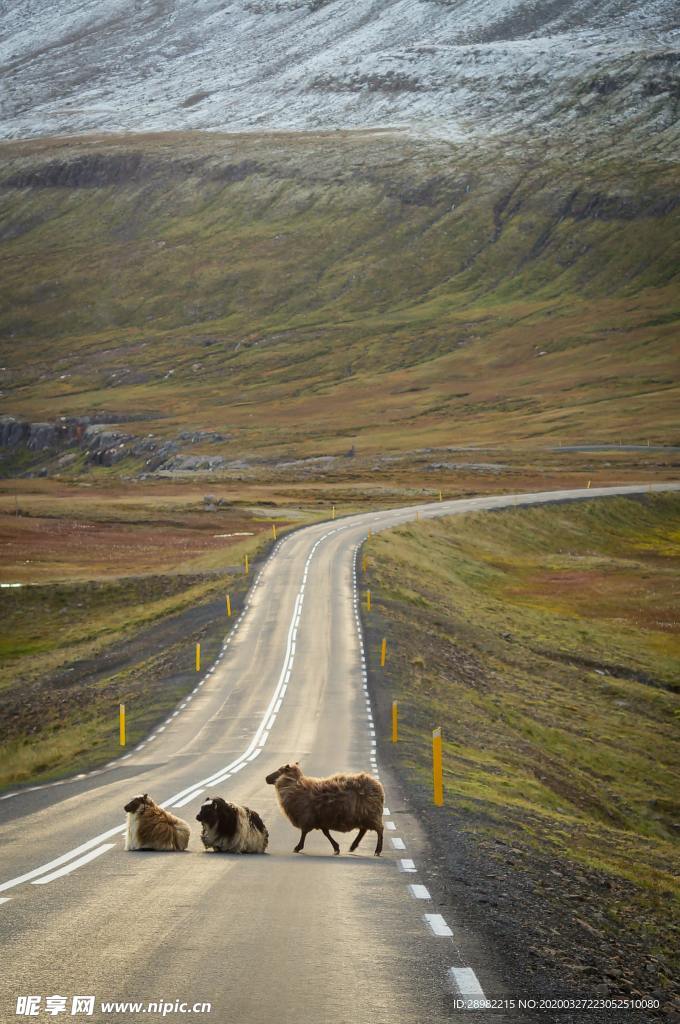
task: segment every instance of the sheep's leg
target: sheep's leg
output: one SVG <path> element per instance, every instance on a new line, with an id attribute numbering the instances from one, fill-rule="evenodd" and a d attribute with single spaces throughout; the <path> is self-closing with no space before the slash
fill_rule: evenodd
<path id="1" fill-rule="evenodd" d="M 350 847 L 350 852 L 355 851 L 365 834 L 368 829 L 362 828 L 358 833 Z"/>
<path id="2" fill-rule="evenodd" d="M 298 853 L 303 851 L 305 840 L 309 830 L 302 830 L 300 839 L 298 843 L 294 849 L 294 852 Z"/>
<path id="3" fill-rule="evenodd" d="M 383 829 L 381 828 L 376 830 L 378 836 L 376 848 L 374 854 L 377 858 L 381 854 L 383 846 Z"/>
<path id="4" fill-rule="evenodd" d="M 333 838 L 330 833 L 327 829 L 322 829 L 322 831 L 333 847 L 334 855 L 339 855 L 340 851 L 340 848 L 336 841 Z"/>

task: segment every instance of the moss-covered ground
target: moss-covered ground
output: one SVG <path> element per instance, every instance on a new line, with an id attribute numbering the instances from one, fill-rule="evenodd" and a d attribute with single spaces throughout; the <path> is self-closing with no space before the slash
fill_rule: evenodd
<path id="1" fill-rule="evenodd" d="M 367 572 L 363 585 L 372 591 L 372 612 L 364 611 L 373 680 L 385 699 L 400 701 L 400 740 L 394 751 L 398 766 L 423 794 L 431 788 L 431 729 L 443 727 L 445 804 L 461 828 L 485 840 L 500 840 L 528 865 L 548 862 L 561 879 L 561 898 L 579 900 L 544 942 L 558 949 L 573 920 L 591 922 L 584 941 L 608 935 L 613 944 L 633 935 L 643 950 L 677 972 L 680 858 L 680 623 L 677 610 L 680 575 L 680 501 L 674 494 L 483 513 L 419 522 L 371 538 L 366 546 Z M 537 920 L 556 880 L 548 870 L 532 881 Z M 380 637 L 388 638 L 388 664 L 382 671 L 377 663 Z M 589 872 L 597 873 L 599 892 L 590 894 L 585 879 Z"/>
<path id="2" fill-rule="evenodd" d="M 221 431 L 229 441 L 211 454 L 338 454 L 353 445 L 362 453 L 409 450 L 432 444 L 552 443 L 587 440 L 676 440 L 677 379 L 673 367 L 678 318 L 678 171 L 674 163 L 639 160 L 632 166 L 609 155 L 582 157 L 558 149 L 510 156 L 499 146 L 473 149 L 391 133 L 338 133 L 301 136 L 170 135 L 9 143 L 0 146 L 0 291 L 1 381 L 7 412 L 34 421 L 72 415 L 146 415 L 155 434 L 174 438 L 183 428 Z"/>

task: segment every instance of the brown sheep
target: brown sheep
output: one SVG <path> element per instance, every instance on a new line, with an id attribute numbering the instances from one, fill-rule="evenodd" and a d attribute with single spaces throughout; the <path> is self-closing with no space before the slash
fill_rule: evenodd
<path id="1" fill-rule="evenodd" d="M 188 845 L 190 836 L 190 827 L 186 822 L 160 807 L 145 793 L 134 798 L 125 805 L 124 809 L 127 814 L 127 826 L 125 842 L 125 849 L 129 851 L 144 850 L 167 851 L 185 851 Z"/>
<path id="2" fill-rule="evenodd" d="M 303 850 L 305 839 L 309 831 L 320 829 L 332 845 L 335 855 L 339 854 L 340 848 L 328 830 L 348 832 L 358 828 L 359 832 L 350 847 L 350 853 L 356 849 L 367 830 L 376 830 L 378 838 L 374 856 L 380 856 L 383 843 L 383 817 L 384 791 L 382 785 L 368 774 L 338 774 L 325 778 L 305 777 L 298 763 L 284 765 L 266 777 L 266 783 L 275 785 L 281 809 L 293 825 L 301 830 L 301 837 L 294 851 L 298 853 Z"/>

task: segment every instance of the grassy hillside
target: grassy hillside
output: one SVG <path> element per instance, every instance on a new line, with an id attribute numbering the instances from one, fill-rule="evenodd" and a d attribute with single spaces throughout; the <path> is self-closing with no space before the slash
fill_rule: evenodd
<path id="1" fill-rule="evenodd" d="M 394 757 L 427 798 L 431 788 L 430 731 L 441 724 L 444 738 L 445 802 L 460 831 L 476 835 L 487 861 L 520 899 L 525 874 L 535 907 L 527 941 L 549 948 L 550 958 L 573 968 L 575 943 L 601 971 L 620 955 L 632 971 L 629 943 L 657 959 L 650 967 L 657 987 L 677 973 L 679 875 L 680 709 L 680 628 L 676 611 L 680 561 L 680 500 L 674 494 L 532 509 L 517 509 L 418 523 L 372 538 L 367 545 L 373 611 L 366 615 L 373 677 L 382 698 L 384 730 L 390 700 L 400 700 L 401 739 Z M 389 661 L 385 671 L 376 666 L 379 639 L 388 636 Z"/>
<path id="2" fill-rule="evenodd" d="M 245 577 L 244 555 L 252 562 L 273 540 L 272 522 L 284 531 L 294 519 L 315 519 L 314 511 L 277 509 L 235 500 L 218 492 L 207 504 L 200 489 L 159 486 L 142 491 L 123 487 L 59 487 L 38 480 L 20 496 L 0 496 L 0 548 L 3 554 L 3 577 L 25 585 L 0 589 L 0 689 L 2 733 L 0 744 L 0 786 L 67 774 L 102 764 L 118 753 L 117 712 L 119 701 L 127 704 L 130 745 L 140 741 L 195 684 L 195 642 L 201 642 L 204 668 L 215 658 L 224 636 L 239 611 L 252 575 Z M 225 594 L 232 599 L 233 619 L 226 618 Z"/>
<path id="3" fill-rule="evenodd" d="M 147 415 L 151 422 L 138 428 L 174 438 L 183 428 L 219 430 L 229 439 L 212 451 L 261 454 L 342 452 L 355 443 L 360 451 L 409 450 L 430 444 L 629 439 L 667 442 L 676 436 L 673 409 L 677 394 L 672 362 L 678 315 L 680 174 L 671 163 L 627 163 L 560 152 L 527 151 L 523 159 L 506 156 L 501 148 L 473 149 L 386 133 L 335 133 L 303 136 L 174 135 L 13 143 L 0 146 L 0 282 L 1 384 L 5 409 L 28 420 L 52 420 L 61 415 Z"/>

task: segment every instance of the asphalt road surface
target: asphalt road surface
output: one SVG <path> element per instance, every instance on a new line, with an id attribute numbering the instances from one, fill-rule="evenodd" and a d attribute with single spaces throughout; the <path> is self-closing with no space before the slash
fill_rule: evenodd
<path id="1" fill-rule="evenodd" d="M 199 1019 L 250 1024 L 324 1024 L 329 1021 L 378 1024 L 524 1019 L 523 1013 L 474 1013 L 458 1008 L 461 999 L 510 992 L 501 950 L 489 948 L 453 920 L 442 917 L 427 888 L 428 845 L 418 823 L 400 801 L 398 785 L 380 770 L 366 679 L 355 582 L 357 551 L 367 534 L 413 519 L 514 505 L 648 491 L 649 485 L 454 501 L 361 515 L 305 528 L 279 542 L 252 587 L 244 612 L 226 641 L 221 658 L 155 735 L 103 772 L 7 796 L 1 800 L 0 932 L 2 944 L 1 1022 L 30 1019 L 25 1011 L 17 1016 L 17 999 L 35 995 L 37 1020 L 160 1020 L 148 1004 L 163 1003 L 167 1020 Z M 381 859 L 374 858 L 375 833 L 368 833 L 355 855 L 347 852 L 353 835 L 338 835 L 342 853 L 336 858 L 321 832 L 309 834 L 303 855 L 291 852 L 299 835 L 281 815 L 264 775 L 289 760 L 299 760 L 308 774 L 321 775 L 340 770 L 378 772 L 386 789 L 385 848 Z M 271 832 L 266 856 L 232 856 L 203 853 L 196 815 L 206 795 L 218 795 L 258 810 Z M 143 791 L 195 825 L 187 853 L 127 853 L 123 851 L 124 803 Z M 105 1011 L 104 1001 L 143 1004 L 136 1010 Z M 87 1001 L 73 1014 L 75 996 L 96 998 L 91 1013 Z"/>

